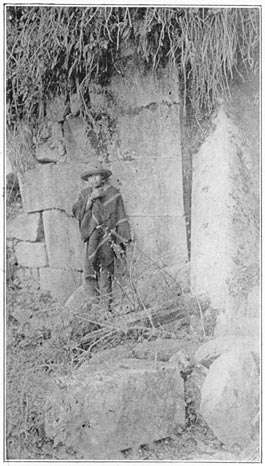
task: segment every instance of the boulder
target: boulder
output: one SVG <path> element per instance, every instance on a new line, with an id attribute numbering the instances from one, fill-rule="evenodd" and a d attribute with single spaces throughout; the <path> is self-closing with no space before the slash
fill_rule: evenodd
<path id="1" fill-rule="evenodd" d="M 139 359 L 144 359 L 164 361 L 164 362 L 168 361 L 179 351 L 184 349 L 187 354 L 191 355 L 197 347 L 199 343 L 193 342 L 189 342 L 179 339 L 157 339 L 153 341 L 145 341 L 137 344 L 132 350 L 132 357 Z"/>
<path id="2" fill-rule="evenodd" d="M 13 219 L 7 223 L 6 232 L 6 238 L 15 238 L 24 241 L 29 241 L 34 242 L 40 240 L 42 235 L 42 222 L 41 215 L 38 211 L 37 213 L 27 214 L 23 213 L 18 215 Z"/>
<path id="3" fill-rule="evenodd" d="M 183 387 L 183 381 L 174 368 L 160 366 L 156 367 L 149 362 L 130 359 L 126 359 L 113 364 L 99 368 L 86 364 L 69 376 L 61 379 L 57 390 L 48 396 L 45 409 L 45 430 L 46 436 L 53 440 L 55 447 L 60 444 L 73 451 L 76 458 L 88 460 L 99 459 L 119 459 L 119 451 L 132 448 L 167 437 L 180 425 L 184 427 L 185 419 L 185 411 Z"/>
<path id="4" fill-rule="evenodd" d="M 78 286 L 80 286 L 82 278 L 80 273 L 76 271 L 72 270 L 57 269 L 49 267 L 45 267 L 40 269 L 40 286 L 41 290 L 50 292 L 51 295 L 58 300 L 60 304 L 64 304 Z"/>
<path id="5" fill-rule="evenodd" d="M 224 353 L 233 350 L 237 349 L 246 350 L 252 353 L 256 361 L 260 354 L 260 344 L 258 340 L 250 337 L 240 337 L 233 335 L 229 336 L 216 338 L 205 343 L 199 347 L 194 356 L 197 361 L 202 364 L 206 367 L 209 368 L 212 363 Z"/>
<path id="6" fill-rule="evenodd" d="M 38 242 L 34 243 L 22 241 L 19 241 L 15 246 L 15 253 L 17 260 L 18 265 L 25 267 L 34 268 L 40 268 L 48 266 L 48 260 L 47 256 L 45 243 Z"/>
<path id="7" fill-rule="evenodd" d="M 250 352 L 234 350 L 222 354 L 211 366 L 202 387 L 200 412 L 206 422 L 220 441 L 230 448 L 237 445 L 241 448 L 246 447 L 251 441 L 254 434 L 252 424 L 259 411 L 259 399 L 260 395 L 258 370 L 255 362 Z"/>
<path id="8" fill-rule="evenodd" d="M 67 216 L 65 212 L 53 209 L 55 210 L 48 210 L 43 212 L 43 219 L 45 238 L 48 257 L 50 266 L 54 268 L 70 268 L 76 270 L 82 270 L 83 266 L 82 261 L 82 245 L 81 243 L 78 222 L 72 217 Z"/>

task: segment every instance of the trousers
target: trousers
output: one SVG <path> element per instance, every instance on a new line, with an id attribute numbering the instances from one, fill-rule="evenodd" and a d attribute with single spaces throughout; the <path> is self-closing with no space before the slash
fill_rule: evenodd
<path id="1" fill-rule="evenodd" d="M 89 295 L 106 310 L 111 310 L 112 302 L 113 299 L 112 294 L 112 284 L 114 276 L 114 261 L 108 265 L 103 267 L 99 263 L 95 274 L 91 275 L 91 268 L 88 262 L 87 249 L 86 245 L 84 245 L 83 276 L 83 284 Z"/>

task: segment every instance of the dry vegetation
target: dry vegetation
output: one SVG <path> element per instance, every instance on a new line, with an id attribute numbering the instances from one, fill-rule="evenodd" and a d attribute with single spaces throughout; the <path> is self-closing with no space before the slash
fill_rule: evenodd
<path id="1" fill-rule="evenodd" d="M 220 95 L 228 93 L 231 79 L 235 73 L 243 73 L 257 66 L 259 41 L 259 8 L 180 8 L 68 7 L 18 7 L 9 6 L 6 11 L 7 21 L 7 124 L 12 125 L 19 120 L 34 123 L 45 116 L 45 108 L 48 100 L 58 94 L 64 94 L 66 99 L 73 92 L 78 92 L 83 101 L 84 113 L 89 113 L 89 85 L 93 80 L 106 85 L 112 74 L 119 72 L 119 63 L 124 57 L 124 50 L 129 48 L 136 57 L 141 57 L 151 70 L 169 63 L 177 66 L 183 86 L 184 105 L 190 101 L 194 112 L 199 115 L 202 110 L 211 111 Z"/>

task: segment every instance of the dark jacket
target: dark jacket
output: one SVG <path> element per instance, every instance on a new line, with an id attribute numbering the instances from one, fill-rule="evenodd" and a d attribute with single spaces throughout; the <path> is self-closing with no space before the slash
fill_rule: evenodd
<path id="1" fill-rule="evenodd" d="M 88 242 L 88 259 L 96 270 L 102 265 L 103 267 L 109 265 L 114 259 L 113 243 L 123 246 L 130 241 L 131 235 L 128 220 L 126 215 L 122 198 L 120 192 L 114 187 L 110 185 L 106 185 L 100 193 L 100 197 L 94 200 L 91 207 L 86 211 L 87 200 L 92 195 L 92 188 L 87 188 L 82 190 L 72 209 L 73 214 L 79 222 L 81 237 L 82 241 Z"/>

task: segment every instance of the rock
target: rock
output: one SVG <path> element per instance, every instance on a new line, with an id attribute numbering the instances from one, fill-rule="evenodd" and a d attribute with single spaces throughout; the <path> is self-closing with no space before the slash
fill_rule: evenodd
<path id="1" fill-rule="evenodd" d="M 84 311 L 86 308 L 91 306 L 91 303 L 93 299 L 88 292 L 88 291 L 83 283 L 82 285 L 78 287 L 68 299 L 65 304 L 65 308 L 66 307 L 71 311 L 77 313 L 81 311 Z"/>
<path id="2" fill-rule="evenodd" d="M 24 241 L 29 241 L 33 242 L 41 240 L 42 226 L 42 222 L 41 215 L 38 211 L 38 213 L 27 214 L 23 213 L 18 215 L 13 219 L 11 221 L 7 222 L 6 235 L 7 238 L 15 238 Z"/>
<path id="3" fill-rule="evenodd" d="M 258 340 L 250 337 L 240 337 L 233 335 L 229 336 L 216 338 L 205 343 L 199 347 L 194 356 L 197 361 L 202 364 L 206 367 L 209 368 L 212 363 L 220 356 L 224 353 L 232 350 L 239 349 L 248 351 L 252 353 L 255 359 L 259 358 L 260 352 L 260 344 Z"/>
<path id="4" fill-rule="evenodd" d="M 119 106 L 127 108 L 148 107 L 149 105 L 167 103 L 169 106 L 180 102 L 178 81 L 176 78 L 177 73 L 168 67 L 156 71 L 156 73 L 144 74 L 139 70 L 135 68 L 124 80 L 117 74 L 112 80 L 110 90 L 112 94 Z"/>
<path id="5" fill-rule="evenodd" d="M 72 207 L 81 189 L 85 187 L 85 183 L 80 178 L 81 173 L 85 170 L 86 164 L 66 163 L 64 164 L 51 164 L 39 165 L 35 168 L 26 172 L 22 175 L 20 175 L 19 180 L 22 198 L 24 210 L 28 213 L 50 209 L 58 209 L 63 210 L 72 216 Z"/>
<path id="6" fill-rule="evenodd" d="M 188 424 L 200 423 L 204 423 L 200 412 L 201 398 L 201 390 L 208 372 L 208 371 L 202 364 L 197 364 L 192 368 L 192 372 L 186 376 L 184 383 L 185 398 L 186 406 L 186 416 Z"/>
<path id="7" fill-rule="evenodd" d="M 137 158 L 148 158 L 153 161 L 155 158 L 167 160 L 171 157 L 177 160 L 181 159 L 179 114 L 180 110 L 179 105 L 174 105 L 168 106 L 164 104 L 153 104 L 152 108 L 142 107 L 131 114 L 122 112 L 117 118 L 117 132 L 119 135 L 119 146 L 117 150 L 117 155 L 120 159 L 130 161 Z M 150 167 L 153 165 L 150 162 Z M 164 167 L 167 165 L 164 162 Z"/>
<path id="8" fill-rule="evenodd" d="M 15 253 L 17 260 L 18 265 L 25 267 L 34 268 L 40 268 L 48 266 L 48 260 L 46 251 L 46 247 L 44 243 L 34 243 L 21 241 L 16 244 L 15 249 Z"/>
<path id="9" fill-rule="evenodd" d="M 64 124 L 64 135 L 65 141 L 68 160 L 75 162 L 88 162 L 96 158 L 97 156 L 96 152 L 92 146 L 87 134 L 87 127 L 83 120 L 81 116 L 67 118 Z"/>
<path id="10" fill-rule="evenodd" d="M 60 304 L 64 304 L 78 286 L 80 286 L 82 278 L 80 273 L 76 271 L 72 270 L 57 269 L 48 267 L 40 268 L 40 286 L 41 290 L 50 292 L 52 296 L 58 300 Z"/>
<path id="11" fill-rule="evenodd" d="M 82 251 L 78 222 L 74 218 L 67 216 L 65 212 L 56 210 L 48 210 L 43 212 L 43 220 L 47 252 L 50 266 L 54 268 L 71 268 L 75 270 L 82 270 L 83 266 Z"/>
<path id="12" fill-rule="evenodd" d="M 184 426 L 185 419 L 185 411 L 182 379 L 173 368 L 150 366 L 150 362 L 141 361 L 130 359 L 126 359 L 98 370 L 93 365 L 85 364 L 70 377 L 60 378 L 60 387 L 48 397 L 45 409 L 45 434 L 54 441 L 54 446 L 61 444 L 74 451 L 77 458 L 86 460 L 99 459 L 117 459 L 119 451 L 145 444 L 169 436 L 178 425 Z"/>
<path id="13" fill-rule="evenodd" d="M 22 288 L 27 288 L 31 290 L 36 290 L 40 288 L 39 268 L 33 268 L 17 267 L 13 274 L 14 276 L 14 280 L 20 284 Z"/>
<path id="14" fill-rule="evenodd" d="M 59 97 L 55 97 L 52 101 L 50 101 L 47 107 L 47 119 L 52 122 L 56 123 L 57 122 L 63 122 L 64 118 L 65 104 L 65 98 L 58 96 Z"/>
<path id="15" fill-rule="evenodd" d="M 256 364 L 251 353 L 234 350 L 224 353 L 211 365 L 202 388 L 200 412 L 204 419 L 220 441 L 230 448 L 237 444 L 242 449 L 251 442 L 253 433 L 252 422 L 255 418 L 259 410 L 259 378 Z"/>
<path id="16" fill-rule="evenodd" d="M 249 292 L 247 300 L 247 316 L 251 318 L 260 318 L 261 312 L 261 298 L 260 294 L 261 294 L 260 286 L 258 285 L 254 287 L 253 287 L 251 291 Z"/>
<path id="17" fill-rule="evenodd" d="M 71 114 L 74 116 L 80 115 L 79 114 L 82 107 L 82 103 L 81 99 L 78 94 L 72 94 L 70 97 L 70 102 Z"/>
<path id="18" fill-rule="evenodd" d="M 185 348 L 185 352 L 191 355 L 197 347 L 199 345 L 196 343 L 189 342 L 179 339 L 157 339 L 153 341 L 145 341 L 137 344 L 132 350 L 132 357 L 139 359 L 144 359 L 164 361 L 168 361 L 172 362 L 171 358 L 175 356 L 176 353 Z"/>
<path id="19" fill-rule="evenodd" d="M 49 130 L 48 137 L 45 141 L 41 143 L 36 145 L 36 157 L 39 162 L 60 162 L 64 161 L 64 156 L 66 152 L 65 148 L 64 137 L 61 124 L 57 122 L 55 123 L 49 122 Z"/>
<path id="20" fill-rule="evenodd" d="M 181 161 L 176 157 L 172 157 L 165 163 L 162 158 L 153 159 L 151 165 L 148 158 L 139 158 L 130 162 L 121 160 L 111 163 L 111 168 L 113 172 L 112 183 L 116 185 L 123 195 L 127 214 L 131 216 L 160 216 L 165 212 L 167 216 L 183 216 L 183 192 L 181 176 Z"/>

